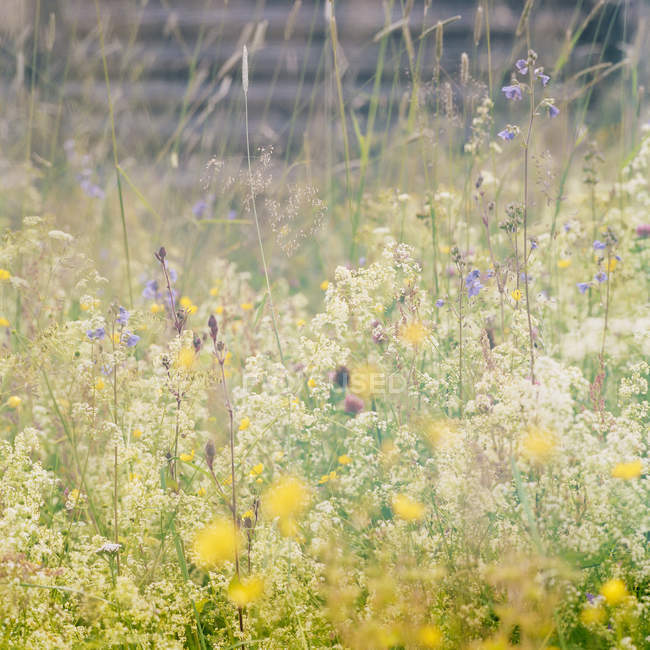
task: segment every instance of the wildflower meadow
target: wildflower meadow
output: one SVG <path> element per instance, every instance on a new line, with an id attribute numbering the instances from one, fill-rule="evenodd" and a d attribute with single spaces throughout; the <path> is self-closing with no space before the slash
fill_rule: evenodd
<path id="1" fill-rule="evenodd" d="M 0 20 L 0 648 L 313 649 L 646 650 L 650 648 L 650 113 L 647 100 L 650 12 L 642 0 L 433 2 L 426 0 L 199 1 L 2 0 Z"/>

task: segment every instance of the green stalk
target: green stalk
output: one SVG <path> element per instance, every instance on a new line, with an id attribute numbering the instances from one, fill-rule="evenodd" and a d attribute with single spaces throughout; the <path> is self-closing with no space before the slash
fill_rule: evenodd
<path id="1" fill-rule="evenodd" d="M 107 92 L 111 132 L 113 155 L 120 207 L 120 212 L 123 235 L 123 243 L 126 261 L 126 270 L 130 304 L 131 309 L 134 303 L 131 276 L 131 271 L 127 229 L 126 222 L 122 189 L 119 169 L 119 165 L 113 106 L 111 96 L 110 83 L 105 52 L 103 29 L 98 0 L 94 0 L 96 11 L 99 36 L 103 67 Z"/>

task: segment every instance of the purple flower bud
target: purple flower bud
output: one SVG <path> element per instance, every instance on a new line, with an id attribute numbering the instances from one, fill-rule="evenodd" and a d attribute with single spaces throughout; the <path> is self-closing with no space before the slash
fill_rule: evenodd
<path id="1" fill-rule="evenodd" d="M 436 307 L 439 308 L 443 306 L 444 304 L 444 300 L 442 299 L 438 299 L 435 304 Z"/>
<path id="2" fill-rule="evenodd" d="M 211 314 L 208 321 L 208 326 L 210 331 L 210 335 L 213 341 L 215 341 L 218 333 L 218 326 L 216 318 L 213 313 Z"/>
<path id="3" fill-rule="evenodd" d="M 548 108 L 549 108 L 549 114 L 550 118 L 554 118 L 555 117 L 560 113 L 560 111 L 556 106 L 551 104 Z"/>
<path id="4" fill-rule="evenodd" d="M 522 100 L 522 94 L 521 87 L 517 84 L 513 84 L 511 85 L 503 86 L 501 90 L 504 92 L 506 99 L 515 100 Z"/>
<path id="5" fill-rule="evenodd" d="M 589 287 L 589 283 L 587 282 L 581 282 L 576 284 L 581 294 L 585 294 L 587 290 Z"/>
<path id="6" fill-rule="evenodd" d="M 359 397 L 350 393 L 348 393 L 345 398 L 344 403 L 344 410 L 348 413 L 356 415 L 363 410 L 364 406 L 363 400 Z"/>
<path id="7" fill-rule="evenodd" d="M 596 250 L 602 250 L 606 248 L 606 243 L 603 242 L 596 239 L 593 243 L 593 248 Z"/>
<path id="8" fill-rule="evenodd" d="M 550 77 L 543 72 L 543 68 L 539 68 L 535 69 L 535 76 L 542 81 L 542 83 L 543 87 L 547 87 L 546 86 L 550 80 Z"/>

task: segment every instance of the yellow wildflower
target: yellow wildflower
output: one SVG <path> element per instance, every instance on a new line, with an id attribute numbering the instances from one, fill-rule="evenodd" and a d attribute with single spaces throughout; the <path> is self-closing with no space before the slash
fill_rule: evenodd
<path id="1" fill-rule="evenodd" d="M 367 364 L 354 367 L 351 369 L 349 386 L 352 393 L 367 401 L 372 397 L 385 389 L 385 374 L 379 367 L 373 364 Z"/>
<path id="2" fill-rule="evenodd" d="M 134 473 L 129 473 L 129 481 L 133 482 L 141 479 L 141 475 L 137 473 L 133 472 Z"/>
<path id="3" fill-rule="evenodd" d="M 417 521 L 422 519 L 425 513 L 425 509 L 423 505 L 405 494 L 398 494 L 393 496 L 392 501 L 392 508 L 397 516 L 406 521 Z"/>
<path id="4" fill-rule="evenodd" d="M 238 429 L 241 431 L 247 430 L 248 429 L 250 425 L 250 421 L 249 417 L 245 416 L 240 421 Z"/>
<path id="5" fill-rule="evenodd" d="M 94 386 L 96 391 L 101 391 L 105 388 L 105 384 L 104 380 L 100 377 L 96 381 Z"/>
<path id="6" fill-rule="evenodd" d="M 211 568 L 220 565 L 225 562 L 234 560 L 236 550 L 240 545 L 240 537 L 231 519 L 223 517 L 215 520 L 196 535 L 193 548 L 199 560 L 199 564 L 204 568 Z"/>
<path id="7" fill-rule="evenodd" d="M 150 312 L 153 314 L 157 314 L 163 311 L 164 311 L 164 306 L 158 303 L 152 303 L 150 307 Z"/>
<path id="8" fill-rule="evenodd" d="M 511 292 L 511 296 L 515 302 L 516 302 L 520 301 L 522 297 L 522 292 L 518 289 L 516 289 Z"/>
<path id="9" fill-rule="evenodd" d="M 405 326 L 401 333 L 401 338 L 408 344 L 415 347 L 423 342 L 427 334 L 427 330 L 420 321 L 412 321 Z"/>
<path id="10" fill-rule="evenodd" d="M 190 462 L 194 459 L 195 455 L 195 449 L 191 449 L 193 450 L 188 454 L 189 453 L 181 453 L 179 457 L 181 461 L 186 462 Z"/>
<path id="11" fill-rule="evenodd" d="M 241 579 L 235 576 L 231 581 L 228 587 L 228 598 L 238 607 L 242 608 L 259 599 L 263 591 L 263 583 L 262 579 L 256 576 Z"/>
<path id="12" fill-rule="evenodd" d="M 215 309 L 215 313 L 218 315 L 220 315 L 222 314 L 224 310 L 223 306 L 217 306 Z"/>
<path id="13" fill-rule="evenodd" d="M 316 385 L 316 381 L 312 378 L 310 378 L 307 383 L 308 387 L 311 389 L 313 389 Z"/>
<path id="14" fill-rule="evenodd" d="M 210 290 L 209 292 L 212 297 L 215 297 L 219 295 L 219 287 L 217 286 L 213 286 Z"/>
<path id="15" fill-rule="evenodd" d="M 580 615 L 581 622 L 585 625 L 592 625 L 599 624 L 604 622 L 606 618 L 606 613 L 604 609 L 600 606 L 588 606 L 583 609 Z"/>
<path id="16" fill-rule="evenodd" d="M 142 436 L 143 432 L 139 429 L 137 428 L 133 430 L 132 434 L 133 438 L 138 439 Z"/>
<path id="17" fill-rule="evenodd" d="M 250 474 L 252 476 L 258 476 L 263 473 L 264 467 L 263 463 L 258 463 L 252 467 Z"/>
<path id="18" fill-rule="evenodd" d="M 441 646 L 443 638 L 441 630 L 436 625 L 426 624 L 419 628 L 417 635 L 417 642 L 427 648 L 437 648 Z"/>
<path id="19" fill-rule="evenodd" d="M 0 269 L 0 281 L 5 281 L 10 279 L 11 278 L 11 274 L 8 270 L 1 268 Z"/>
<path id="20" fill-rule="evenodd" d="M 194 364 L 196 357 L 195 353 L 193 349 L 189 347 L 184 347 L 178 352 L 176 362 L 177 366 L 187 371 L 191 370 Z"/>
<path id="21" fill-rule="evenodd" d="M 623 581 L 617 578 L 613 578 L 604 583 L 600 589 L 600 593 L 605 599 L 608 605 L 613 606 L 617 605 L 627 598 L 628 594 L 626 587 Z"/>
<path id="22" fill-rule="evenodd" d="M 569 267 L 573 261 L 569 258 L 562 258 L 560 259 L 559 259 L 557 264 L 559 269 L 565 269 Z"/>
<path id="23" fill-rule="evenodd" d="M 7 327 L 7 329 L 10 325 L 10 323 L 7 318 L 1 317 L 0 317 L 0 327 Z"/>
<path id="24" fill-rule="evenodd" d="M 290 476 L 285 476 L 275 481 L 267 491 L 263 499 L 264 508 L 270 517 L 279 519 L 280 532 L 285 536 L 296 536 L 298 531 L 296 519 L 308 505 L 309 495 L 308 490 L 301 480 Z"/>
<path id="25" fill-rule="evenodd" d="M 618 262 L 616 258 L 611 258 L 608 263 L 607 266 L 607 271 L 609 272 L 613 272 L 617 266 L 617 262 Z"/>
<path id="26" fill-rule="evenodd" d="M 378 315 L 380 315 L 384 313 L 384 307 L 382 303 L 376 303 L 374 307 L 374 312 Z"/>
<path id="27" fill-rule="evenodd" d="M 617 464 L 612 470 L 611 473 L 612 477 L 627 480 L 639 478 L 643 469 L 641 460 L 636 460 L 630 462 Z"/>
<path id="28" fill-rule="evenodd" d="M 299 328 L 303 328 L 306 323 L 307 322 L 303 319 L 298 319 L 296 323 L 296 326 Z"/>
<path id="29" fill-rule="evenodd" d="M 22 400 L 19 396 L 13 395 L 9 397 L 7 402 L 8 406 L 12 409 L 17 409 L 21 406 L 22 402 Z"/>
<path id="30" fill-rule="evenodd" d="M 346 454 L 344 454 L 338 457 L 338 463 L 344 465 L 350 464 L 352 461 L 351 457 Z"/>
<path id="31" fill-rule="evenodd" d="M 445 255 L 449 254 L 451 249 L 450 246 L 444 245 L 440 245 L 439 248 L 440 252 Z"/>
<path id="32" fill-rule="evenodd" d="M 322 283 L 321 281 L 320 288 L 321 290 L 325 291 L 328 289 L 329 285 L 329 281 L 325 280 Z"/>
<path id="33" fill-rule="evenodd" d="M 112 341 L 113 339 L 114 344 L 119 345 L 121 341 L 121 335 L 119 332 L 115 332 L 112 336 Z"/>
<path id="34" fill-rule="evenodd" d="M 250 509 L 242 514 L 242 518 L 251 521 L 253 521 L 255 517 L 254 512 Z"/>
<path id="35" fill-rule="evenodd" d="M 249 302 L 245 302 L 240 304 L 240 306 L 243 311 L 249 311 L 253 309 L 253 303 Z"/>
<path id="36" fill-rule="evenodd" d="M 530 461 L 541 464 L 549 461 L 555 452 L 557 444 L 555 436 L 550 432 L 533 425 L 528 430 L 521 444 L 521 451 L 523 456 Z"/>
<path id="37" fill-rule="evenodd" d="M 197 491 L 196 495 L 200 497 L 205 496 L 206 492 L 206 490 L 204 487 L 200 487 Z"/>

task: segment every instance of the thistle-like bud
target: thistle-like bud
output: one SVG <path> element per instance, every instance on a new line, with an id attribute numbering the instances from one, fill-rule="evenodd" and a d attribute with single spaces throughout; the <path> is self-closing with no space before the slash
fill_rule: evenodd
<path id="1" fill-rule="evenodd" d="M 202 344 L 201 338 L 197 335 L 195 334 L 193 338 L 193 346 L 196 354 L 197 353 L 198 354 L 201 348 Z"/>
<path id="2" fill-rule="evenodd" d="M 213 313 L 211 314 L 208 321 L 208 326 L 210 331 L 210 335 L 213 341 L 216 342 L 216 338 L 218 333 L 218 326 L 216 318 Z"/>
<path id="3" fill-rule="evenodd" d="M 248 93 L 249 82 L 248 65 L 248 53 L 246 45 L 243 46 L 242 65 L 242 83 L 244 94 L 247 95 Z"/>
<path id="4" fill-rule="evenodd" d="M 163 263 L 166 257 L 166 250 L 164 246 L 161 246 L 159 250 L 156 252 L 154 254 L 157 260 Z"/>
<path id="5" fill-rule="evenodd" d="M 206 462 L 210 470 L 214 469 L 213 468 L 213 463 L 215 456 L 216 450 L 213 442 L 210 439 L 205 446 L 205 456 Z"/>

